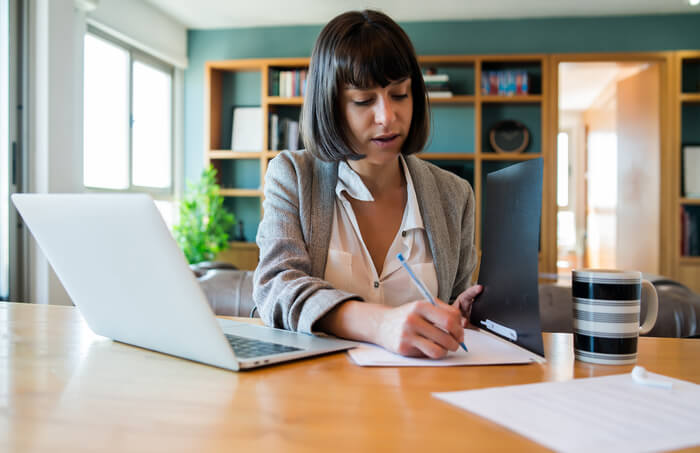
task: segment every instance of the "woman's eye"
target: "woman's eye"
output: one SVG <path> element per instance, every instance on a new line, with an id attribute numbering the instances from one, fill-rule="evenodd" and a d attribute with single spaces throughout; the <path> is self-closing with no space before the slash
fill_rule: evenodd
<path id="1" fill-rule="evenodd" d="M 365 106 L 370 104 L 371 100 L 372 99 L 368 99 L 366 100 L 353 100 L 353 103 L 356 105 L 361 106 Z"/>
<path id="2" fill-rule="evenodd" d="M 402 94 L 396 94 L 392 96 L 396 99 L 404 99 L 408 97 L 408 94 L 406 93 Z"/>

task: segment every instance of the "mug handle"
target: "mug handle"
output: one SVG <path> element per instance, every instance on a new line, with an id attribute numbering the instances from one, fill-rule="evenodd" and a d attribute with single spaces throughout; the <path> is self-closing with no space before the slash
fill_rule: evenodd
<path id="1" fill-rule="evenodd" d="M 642 280 L 642 294 L 649 293 L 652 297 L 649 298 L 647 305 L 646 317 L 639 329 L 639 334 L 647 334 L 654 326 L 656 322 L 658 314 L 658 295 L 652 283 L 647 280 Z"/>

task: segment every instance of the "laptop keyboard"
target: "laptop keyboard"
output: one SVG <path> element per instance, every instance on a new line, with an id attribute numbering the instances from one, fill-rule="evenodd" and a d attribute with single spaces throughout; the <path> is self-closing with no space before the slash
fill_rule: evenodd
<path id="1" fill-rule="evenodd" d="M 237 357 L 242 358 L 249 358 L 296 351 L 302 350 L 302 349 L 279 344 L 267 342 L 255 339 L 237 336 L 229 334 L 225 334 Z"/>

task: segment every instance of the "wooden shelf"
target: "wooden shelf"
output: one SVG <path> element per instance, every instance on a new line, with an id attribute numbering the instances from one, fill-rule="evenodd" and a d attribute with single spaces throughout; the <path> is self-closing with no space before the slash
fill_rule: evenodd
<path id="1" fill-rule="evenodd" d="M 679 260 L 680 264 L 689 264 L 696 265 L 700 266 L 700 257 L 696 256 L 681 256 Z"/>
<path id="2" fill-rule="evenodd" d="M 234 241 L 230 241 L 229 244 L 230 248 L 234 250 L 247 250 L 256 249 L 258 248 L 256 243 L 254 242 Z"/>
<path id="3" fill-rule="evenodd" d="M 262 190 L 258 189 L 241 189 L 222 188 L 220 191 L 220 195 L 228 197 L 259 197 L 263 195 Z"/>
<path id="4" fill-rule="evenodd" d="M 479 155 L 481 159 L 487 161 L 524 161 L 543 157 L 542 153 L 516 153 L 511 154 L 505 153 L 487 153 L 483 152 Z"/>
<path id="5" fill-rule="evenodd" d="M 421 159 L 428 160 L 473 160 L 475 157 L 474 153 L 460 152 L 449 153 L 427 152 L 421 152 L 415 155 Z"/>
<path id="6" fill-rule="evenodd" d="M 430 104 L 469 104 L 475 102 L 475 96 L 471 95 L 455 95 L 455 96 L 443 98 L 444 97 L 432 97 L 428 96 Z"/>
<path id="7" fill-rule="evenodd" d="M 262 101 L 267 103 L 269 105 L 288 105 L 299 106 L 303 105 L 304 97 L 286 97 L 272 96 L 268 96 Z"/>
<path id="8" fill-rule="evenodd" d="M 681 102 L 696 103 L 700 103 L 700 93 L 681 93 L 680 98 Z"/>
<path id="9" fill-rule="evenodd" d="M 465 55 L 425 55 L 423 56 L 418 56 L 418 61 L 420 65 L 432 65 L 439 66 L 443 65 L 448 66 L 454 65 L 473 66 L 476 61 L 476 57 Z"/>
<path id="10" fill-rule="evenodd" d="M 511 96 L 489 95 L 484 95 L 480 97 L 482 103 L 541 103 L 543 98 L 542 95 L 517 95 Z"/>
<path id="11" fill-rule="evenodd" d="M 232 264 L 241 270 L 253 270 L 256 268 L 258 261 L 259 250 L 255 242 L 246 242 L 234 241 L 229 243 L 229 248 L 219 253 L 216 258 L 216 261 L 220 261 L 227 262 Z"/>
<path id="12" fill-rule="evenodd" d="M 695 88 L 687 85 L 687 76 L 695 80 L 697 67 L 700 62 L 700 51 L 674 51 L 675 69 L 671 72 L 676 80 L 676 94 L 674 104 L 677 119 L 671 123 L 674 127 L 672 148 L 674 167 L 671 175 L 677 185 L 677 179 L 684 173 L 681 145 L 684 141 L 683 130 L 694 126 L 693 119 L 685 116 L 683 110 L 689 107 L 695 108 L 700 102 L 700 92 L 683 92 L 683 87 Z M 677 211 L 669 211 L 671 230 L 676 233 L 666 240 L 666 248 L 672 248 L 670 277 L 689 287 L 693 291 L 700 292 L 700 256 L 685 256 L 676 248 L 681 241 L 692 241 L 692 234 L 685 228 Z M 682 208 L 700 207 L 700 198 L 678 197 L 672 197 L 678 200 L 677 206 Z M 691 232 L 698 228 L 698 220 L 693 216 L 688 216 L 695 223 L 689 227 Z M 665 221 L 662 210 L 662 223 Z M 682 237 L 685 232 L 686 238 Z"/>
<path id="13" fill-rule="evenodd" d="M 435 148 L 449 152 L 422 152 L 415 155 L 419 158 L 446 167 L 468 167 L 475 188 L 476 212 L 475 237 L 477 244 L 481 243 L 482 188 L 486 170 L 490 165 L 480 165 L 481 162 L 498 161 L 509 164 L 551 155 L 546 113 L 550 94 L 548 81 L 549 68 L 546 55 L 440 55 L 418 56 L 419 64 L 424 68 L 433 66 L 449 75 L 454 92 L 452 97 L 428 97 L 428 101 L 435 113 L 434 121 L 440 123 L 440 146 Z M 288 117 L 304 107 L 303 96 L 285 97 L 273 96 L 270 85 L 275 83 L 275 72 L 308 68 L 309 58 L 265 58 L 206 62 L 205 67 L 205 115 L 204 124 L 205 162 L 246 172 L 246 186 L 254 189 L 236 188 L 236 180 L 227 173 L 221 176 L 232 180 L 219 182 L 230 187 L 221 189 L 221 196 L 236 198 L 255 198 L 235 206 L 243 213 L 234 213 L 244 218 L 253 219 L 262 213 L 262 207 L 255 206 L 254 201 L 263 201 L 263 192 L 269 161 L 282 151 L 267 149 L 243 152 L 222 149 L 222 137 L 228 134 L 224 118 L 232 105 L 244 104 L 228 97 L 229 85 L 235 83 L 225 74 L 239 72 L 260 72 L 259 83 L 254 87 L 254 82 L 245 80 L 247 93 L 257 89 L 263 113 L 263 147 L 271 147 L 270 118 L 272 113 L 279 113 L 281 117 Z M 531 133 L 540 139 L 539 153 L 501 154 L 481 151 L 489 148 L 483 139 L 485 131 L 484 115 L 489 122 L 502 117 L 526 119 L 531 110 L 538 110 L 541 120 L 539 126 L 533 123 Z M 485 64 L 496 67 L 521 66 L 542 78 L 541 90 L 535 94 L 507 96 L 481 96 L 480 79 Z M 550 248 L 556 244 L 555 229 L 551 229 L 551 205 L 543 208 L 543 228 L 541 239 L 544 252 L 540 254 L 540 264 L 553 272 L 555 264 Z M 247 256 L 245 267 L 254 268 L 258 251 L 253 242 L 240 244 L 229 251 L 228 259 L 232 260 Z M 497 112 L 501 106 L 523 106 L 514 113 Z M 549 177 L 550 167 L 545 164 L 545 182 Z M 259 164 L 258 169 L 253 169 L 255 163 Z M 247 241 L 254 238 L 246 236 Z"/>
<path id="14" fill-rule="evenodd" d="M 261 151 L 253 151 L 247 152 L 227 150 L 209 150 L 206 156 L 210 159 L 222 160 L 229 159 L 258 159 L 266 154 Z"/>

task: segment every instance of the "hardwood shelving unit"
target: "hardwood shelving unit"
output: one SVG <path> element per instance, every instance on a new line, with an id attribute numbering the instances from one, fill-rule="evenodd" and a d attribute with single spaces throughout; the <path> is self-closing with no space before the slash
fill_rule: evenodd
<path id="1" fill-rule="evenodd" d="M 548 70 L 547 57 L 543 55 L 434 55 L 418 57 L 423 69 L 434 68 L 439 74 L 448 74 L 452 97 L 429 97 L 434 135 L 425 150 L 416 155 L 456 173 L 470 181 L 474 188 L 476 200 L 476 244 L 481 244 L 483 184 L 487 173 L 521 161 L 538 158 L 551 159 L 553 155 L 545 130 L 547 122 Z M 237 218 L 243 220 L 246 241 L 236 243 L 237 251 L 245 248 L 247 256 L 253 256 L 255 231 L 262 212 L 263 185 L 268 162 L 280 152 L 270 149 L 270 115 L 274 113 L 288 117 L 298 115 L 303 104 L 303 96 L 288 97 L 272 96 L 275 71 L 307 69 L 309 58 L 280 58 L 276 59 L 255 59 L 206 62 L 205 67 L 205 163 L 213 165 L 219 172 L 221 191 Z M 232 109 L 241 106 L 260 106 L 263 118 L 263 146 L 261 150 L 241 152 L 225 149 L 230 146 Z M 522 154 L 499 154 L 490 149 L 487 137 L 489 129 L 497 120 L 515 119 L 524 123 L 530 129 L 531 143 Z M 481 94 L 481 73 L 492 68 L 527 70 L 531 77 L 530 92 L 525 95 L 503 96 Z M 545 227 L 548 207 L 543 207 L 540 272 L 556 272 L 555 262 L 548 262 L 547 256 L 557 256 L 546 250 L 556 246 L 556 233 Z M 258 261 L 249 259 L 246 267 L 253 268 Z M 545 173 L 552 167 L 545 164 Z M 231 258 L 222 254 L 223 259 Z"/>
<path id="2" fill-rule="evenodd" d="M 433 97 L 429 98 L 431 105 L 434 104 L 470 104 L 475 102 L 475 96 L 469 95 L 456 95 L 454 96 L 445 98 L 439 97 Z"/>
<path id="3" fill-rule="evenodd" d="M 681 102 L 694 103 L 700 103 L 700 93 L 681 93 L 680 96 L 680 100 Z"/>
<path id="4" fill-rule="evenodd" d="M 269 105 L 282 105 L 303 106 L 303 97 L 290 97 L 268 96 L 264 96 L 263 98 L 267 103 Z"/>
<path id="5" fill-rule="evenodd" d="M 474 153 L 453 152 L 453 153 L 445 152 L 447 153 L 429 152 L 421 152 L 416 154 L 416 156 L 422 159 L 427 160 L 451 160 L 460 161 L 465 160 L 467 161 L 474 160 L 476 157 Z"/>
<path id="6" fill-rule="evenodd" d="M 490 154 L 484 153 L 481 155 L 481 159 L 487 161 L 521 161 L 530 160 L 543 157 L 542 153 L 513 154 L 508 154 L 504 153 L 500 154 Z"/>
<path id="7" fill-rule="evenodd" d="M 227 197 L 262 197 L 262 190 L 256 189 L 247 189 L 225 188 L 220 188 L 220 195 Z"/>
<path id="8" fill-rule="evenodd" d="M 674 145 L 674 194 L 677 201 L 677 214 L 672 219 L 672 228 L 676 238 L 673 256 L 674 260 L 675 278 L 696 292 L 700 292 L 700 256 L 684 255 L 683 245 L 685 241 L 689 241 L 689 236 L 683 237 L 684 233 L 688 235 L 688 230 L 694 231 L 696 235 L 700 233 L 700 199 L 685 197 L 681 183 L 684 174 L 683 147 L 687 145 L 695 145 L 700 144 L 700 130 L 697 126 L 700 115 L 700 51 L 681 51 L 675 53 L 674 84 L 675 96 L 677 100 L 675 112 L 677 116 Z M 687 224 L 682 220 L 683 212 L 691 211 L 696 214 L 688 217 Z"/>
<path id="9" fill-rule="evenodd" d="M 542 103 L 542 95 L 521 95 L 507 96 L 489 95 L 485 95 L 481 97 L 481 102 L 484 103 Z"/>

